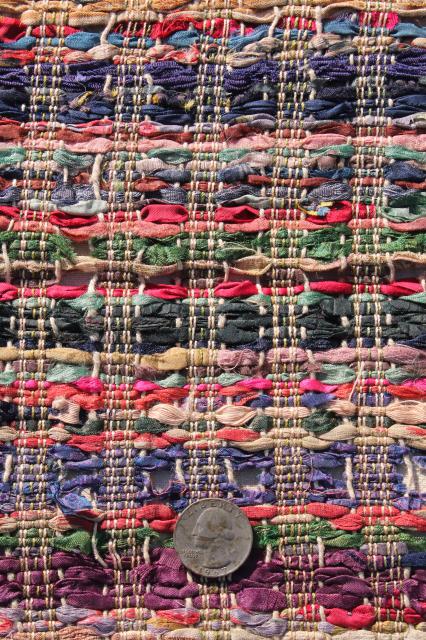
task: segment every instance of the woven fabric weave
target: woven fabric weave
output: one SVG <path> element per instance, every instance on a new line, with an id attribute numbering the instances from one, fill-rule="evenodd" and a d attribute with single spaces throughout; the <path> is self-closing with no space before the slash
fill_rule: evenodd
<path id="1" fill-rule="evenodd" d="M 426 408 L 426 0 L 18 0 L 0 0 L 0 636 L 18 640 L 352 640 L 426 640 Z M 172 534 L 181 511 L 206 496 L 231 500 L 248 516 L 255 535 L 250 559 L 231 576 L 209 581 L 187 571 L 174 548 Z"/>

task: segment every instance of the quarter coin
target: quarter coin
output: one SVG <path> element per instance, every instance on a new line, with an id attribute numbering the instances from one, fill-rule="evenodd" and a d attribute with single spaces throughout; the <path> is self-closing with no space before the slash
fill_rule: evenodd
<path id="1" fill-rule="evenodd" d="M 215 578 L 225 576 L 233 572 L 243 564 L 249 555 L 253 542 L 252 528 L 245 514 L 236 505 L 226 500 L 217 498 L 206 498 L 193 503 L 184 510 L 177 522 L 174 534 L 174 546 L 184 565 L 198 575 Z"/>

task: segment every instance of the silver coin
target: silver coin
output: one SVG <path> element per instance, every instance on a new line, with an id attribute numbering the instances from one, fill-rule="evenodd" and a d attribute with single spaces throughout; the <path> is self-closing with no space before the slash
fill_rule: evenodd
<path id="1" fill-rule="evenodd" d="M 202 576 L 215 578 L 227 575 L 239 568 L 245 561 L 249 555 L 253 541 L 252 528 L 245 514 L 236 506 L 227 500 L 212 498 L 206 498 L 192 504 L 183 511 L 177 522 L 174 534 L 174 546 L 184 565 L 193 572 Z"/>

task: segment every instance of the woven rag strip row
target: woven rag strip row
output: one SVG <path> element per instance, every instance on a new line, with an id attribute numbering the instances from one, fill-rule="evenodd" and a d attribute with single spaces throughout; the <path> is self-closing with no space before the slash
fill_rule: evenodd
<path id="1" fill-rule="evenodd" d="M 424 0 L 200 0 L 100 0 L 0 0 L 0 636 L 16 640 L 332 640 L 424 640 L 426 636 L 426 278 L 426 6 Z M 231 500 L 245 512 L 253 526 L 255 543 L 249 561 L 232 576 L 211 582 L 185 571 L 171 539 L 179 513 L 197 499 L 214 496 Z"/>

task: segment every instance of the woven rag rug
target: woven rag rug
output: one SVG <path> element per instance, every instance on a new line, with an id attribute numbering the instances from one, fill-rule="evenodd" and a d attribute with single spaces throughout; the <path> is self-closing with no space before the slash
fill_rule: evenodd
<path id="1" fill-rule="evenodd" d="M 426 0 L 0 0 L 0 637 L 15 640 L 361 640 L 426 640 L 426 73 Z M 186 571 L 173 544 L 173 530 L 186 506 L 205 497 L 221 497 L 240 507 L 251 523 L 255 539 L 248 561 L 234 573 L 214 581 Z"/>

